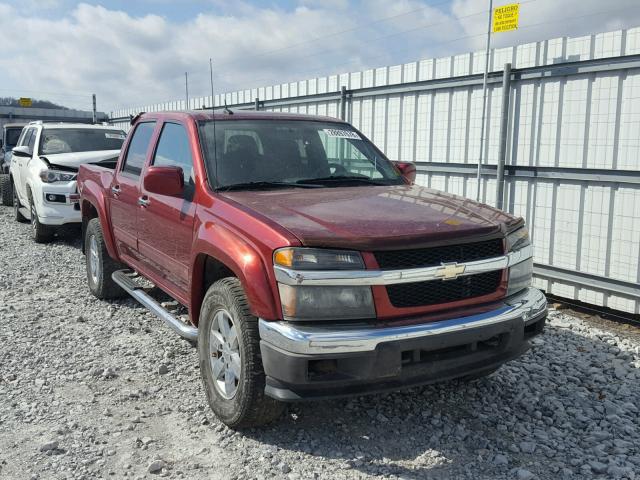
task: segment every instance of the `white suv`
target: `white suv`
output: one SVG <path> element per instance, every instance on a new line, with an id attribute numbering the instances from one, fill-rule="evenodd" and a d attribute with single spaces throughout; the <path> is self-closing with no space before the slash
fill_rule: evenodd
<path id="1" fill-rule="evenodd" d="M 81 216 L 76 181 L 79 166 L 84 163 L 115 163 L 125 137 L 124 131 L 108 126 L 80 124 L 31 122 L 23 130 L 14 151 L 9 173 L 16 221 L 31 220 L 32 229 L 34 240 L 39 243 L 45 243 L 52 240 L 58 226 L 81 222 Z"/>

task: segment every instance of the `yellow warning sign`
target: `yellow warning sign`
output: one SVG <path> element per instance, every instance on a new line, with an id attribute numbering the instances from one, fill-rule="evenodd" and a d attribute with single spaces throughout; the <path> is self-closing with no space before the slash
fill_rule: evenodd
<path id="1" fill-rule="evenodd" d="M 519 16 L 519 3 L 515 3 L 495 8 L 493 12 L 493 33 L 510 31 L 518 28 Z"/>
<path id="2" fill-rule="evenodd" d="M 19 98 L 19 103 L 21 107 L 31 107 L 32 105 L 32 99 L 27 97 L 23 97 Z"/>

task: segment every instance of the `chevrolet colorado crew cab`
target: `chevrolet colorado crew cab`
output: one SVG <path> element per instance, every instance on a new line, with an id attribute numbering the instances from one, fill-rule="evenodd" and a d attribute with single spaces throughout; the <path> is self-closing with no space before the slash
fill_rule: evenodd
<path id="1" fill-rule="evenodd" d="M 21 222 L 30 219 L 33 239 L 40 244 L 52 241 L 58 227 L 82 222 L 76 180 L 79 166 L 84 163 L 97 163 L 102 162 L 115 164 L 126 135 L 123 131 L 110 126 L 66 123 L 46 123 L 36 121 L 28 124 L 23 130 L 17 145 L 12 152 L 12 160 L 9 172 L 10 191 L 3 196 L 12 195 L 15 219 Z"/>
<path id="2" fill-rule="evenodd" d="M 529 339 L 543 330 L 547 312 L 544 293 L 532 287 L 532 248 L 523 220 L 472 200 L 414 185 L 415 165 L 391 162 L 361 133 L 347 123 L 333 118 L 264 112 L 230 111 L 215 114 L 199 112 L 144 113 L 135 118 L 115 169 L 94 165 L 80 166 L 79 185 L 89 288 L 96 297 L 106 299 L 129 293 L 181 335 L 197 344 L 201 374 L 210 407 L 223 422 L 232 427 L 259 425 L 278 418 L 285 402 L 367 393 L 456 378 L 483 376 L 529 349 Z M 156 292 L 163 292 L 188 309 L 187 320 L 164 308 Z"/>

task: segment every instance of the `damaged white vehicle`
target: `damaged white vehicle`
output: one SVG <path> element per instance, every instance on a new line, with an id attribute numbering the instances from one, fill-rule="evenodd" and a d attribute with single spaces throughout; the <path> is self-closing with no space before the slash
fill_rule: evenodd
<path id="1" fill-rule="evenodd" d="M 125 132 L 110 126 L 63 123 L 30 122 L 23 130 L 17 145 L 13 150 L 13 159 L 9 172 L 13 198 L 13 204 L 16 220 L 22 222 L 30 220 L 34 240 L 39 243 L 51 242 L 59 226 L 82 222 L 76 180 L 77 173 L 80 165 L 86 163 L 115 164 L 125 137 Z"/>

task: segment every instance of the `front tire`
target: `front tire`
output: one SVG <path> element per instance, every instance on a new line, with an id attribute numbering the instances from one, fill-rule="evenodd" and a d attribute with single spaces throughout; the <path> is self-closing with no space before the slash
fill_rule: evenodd
<path id="1" fill-rule="evenodd" d="M 198 348 L 201 374 L 210 407 L 219 419 L 228 426 L 234 428 L 243 428 L 263 425 L 273 421 L 280 417 L 285 408 L 284 404 L 266 396 L 264 392 L 265 386 L 265 376 L 260 353 L 258 325 L 257 318 L 250 314 L 247 298 L 238 278 L 225 278 L 216 282 L 208 289 L 203 302 L 198 329 Z"/>
<path id="2" fill-rule="evenodd" d="M 32 193 L 29 191 L 30 214 L 31 218 L 30 220 L 33 240 L 37 243 L 50 243 L 53 239 L 55 232 L 55 228 L 40 223 L 35 205 L 33 199 Z"/>
<path id="3" fill-rule="evenodd" d="M 2 175 L 0 178 L 0 192 L 2 199 L 2 204 L 5 206 L 13 206 L 13 191 L 12 184 L 8 175 Z"/>
<path id="4" fill-rule="evenodd" d="M 112 259 L 107 251 L 100 222 L 98 218 L 93 218 L 88 222 L 84 239 L 85 247 L 85 254 L 87 277 L 89 288 L 92 294 L 96 297 L 101 300 L 122 298 L 125 294 L 121 287 L 112 279 L 112 273 L 123 268 L 120 263 Z"/>

